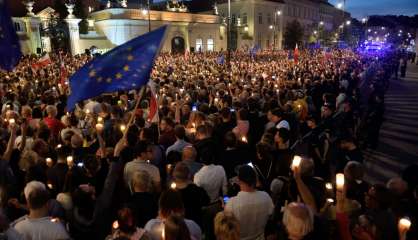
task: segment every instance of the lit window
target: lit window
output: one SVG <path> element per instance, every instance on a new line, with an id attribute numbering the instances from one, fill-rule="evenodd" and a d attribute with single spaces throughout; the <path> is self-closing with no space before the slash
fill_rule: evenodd
<path id="1" fill-rule="evenodd" d="M 207 51 L 214 51 L 214 40 L 210 38 L 207 40 Z"/>
<path id="2" fill-rule="evenodd" d="M 203 40 L 201 38 L 197 38 L 199 39 L 196 39 L 196 50 L 199 52 L 203 51 Z"/>

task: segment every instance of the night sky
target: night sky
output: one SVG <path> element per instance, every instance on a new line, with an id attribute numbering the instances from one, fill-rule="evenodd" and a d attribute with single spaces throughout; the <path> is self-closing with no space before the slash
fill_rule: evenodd
<path id="1" fill-rule="evenodd" d="M 360 19 L 369 15 L 407 15 L 412 16 L 418 13 L 418 0 L 346 0 L 347 5 L 346 10 L 352 14 L 352 17 L 358 18 Z M 329 2 L 335 5 L 340 2 L 343 2 L 343 0 L 329 0 Z"/>

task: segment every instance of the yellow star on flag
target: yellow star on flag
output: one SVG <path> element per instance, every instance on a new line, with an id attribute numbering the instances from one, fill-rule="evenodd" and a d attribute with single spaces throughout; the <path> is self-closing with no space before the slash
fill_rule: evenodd
<path id="1" fill-rule="evenodd" d="M 121 79 L 122 78 L 122 74 L 120 73 L 118 73 L 114 76 L 116 76 L 116 79 Z"/>

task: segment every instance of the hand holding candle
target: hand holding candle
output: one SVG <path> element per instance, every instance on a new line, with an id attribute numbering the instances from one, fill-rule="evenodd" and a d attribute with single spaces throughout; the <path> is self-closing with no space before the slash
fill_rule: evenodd
<path id="1" fill-rule="evenodd" d="M 292 162 L 292 166 L 291 167 L 294 172 L 295 168 L 298 168 L 299 167 L 302 160 L 302 158 L 300 156 L 296 155 L 295 155 Z"/>
<path id="2" fill-rule="evenodd" d="M 410 219 L 406 217 L 402 218 L 401 218 L 398 223 L 398 230 L 401 235 L 401 236 L 405 234 L 406 234 L 406 233 L 410 228 L 412 224 L 411 223 Z"/>
<path id="3" fill-rule="evenodd" d="M 73 166 L 74 162 L 73 161 L 73 157 L 72 156 L 68 156 L 66 160 L 67 160 L 67 165 L 71 168 Z"/>

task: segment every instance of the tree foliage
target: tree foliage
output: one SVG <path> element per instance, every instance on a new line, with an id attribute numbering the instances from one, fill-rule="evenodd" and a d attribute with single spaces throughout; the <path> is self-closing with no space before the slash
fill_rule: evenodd
<path id="1" fill-rule="evenodd" d="M 300 23 L 296 20 L 294 20 L 286 25 L 285 31 L 284 34 L 284 44 L 286 49 L 290 49 L 294 48 L 296 44 L 297 44 L 301 45 L 304 34 L 304 30 Z"/>

